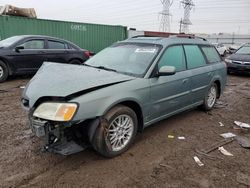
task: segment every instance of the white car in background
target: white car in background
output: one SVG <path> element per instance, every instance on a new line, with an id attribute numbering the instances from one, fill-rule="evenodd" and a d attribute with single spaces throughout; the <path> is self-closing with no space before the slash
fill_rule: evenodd
<path id="1" fill-rule="evenodd" d="M 225 56 L 227 52 L 227 47 L 224 45 L 220 43 L 212 43 L 216 48 L 221 56 Z"/>

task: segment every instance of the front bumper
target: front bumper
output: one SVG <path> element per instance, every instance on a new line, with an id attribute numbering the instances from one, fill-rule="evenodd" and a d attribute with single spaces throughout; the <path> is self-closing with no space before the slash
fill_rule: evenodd
<path id="1" fill-rule="evenodd" d="M 33 133 L 38 137 L 42 139 L 44 144 L 43 149 L 43 151 L 47 151 L 64 155 L 68 155 L 82 151 L 86 148 L 86 145 L 82 144 L 83 143 L 79 144 L 74 141 L 70 128 L 65 127 L 64 125 L 56 122 L 49 121 L 38 119 L 30 116 L 29 121 L 29 125 Z"/>
<path id="2" fill-rule="evenodd" d="M 250 64 L 242 64 L 234 62 L 230 63 L 227 62 L 227 67 L 228 71 L 232 71 L 245 72 L 250 72 Z"/>

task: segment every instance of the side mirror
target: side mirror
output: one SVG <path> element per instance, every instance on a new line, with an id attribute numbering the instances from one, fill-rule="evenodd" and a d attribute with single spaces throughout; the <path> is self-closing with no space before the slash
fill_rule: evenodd
<path id="1" fill-rule="evenodd" d="M 163 66 L 159 69 L 158 74 L 158 76 L 163 76 L 174 75 L 176 72 L 176 70 L 174 66 Z"/>
<path id="2" fill-rule="evenodd" d="M 20 52 L 21 49 L 25 49 L 24 48 L 23 46 L 17 46 L 16 48 L 15 46 L 15 51 L 18 52 Z"/>

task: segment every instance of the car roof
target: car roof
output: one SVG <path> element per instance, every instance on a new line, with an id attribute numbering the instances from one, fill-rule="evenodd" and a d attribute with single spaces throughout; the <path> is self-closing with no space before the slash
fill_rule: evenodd
<path id="1" fill-rule="evenodd" d="M 123 41 L 121 42 L 142 43 L 146 43 L 159 45 L 166 46 L 177 44 L 196 44 L 211 45 L 207 40 L 202 38 L 196 37 L 180 37 L 176 36 L 164 37 L 154 37 L 144 36 L 140 37 L 141 36 L 137 37 L 133 37 Z"/>
<path id="2" fill-rule="evenodd" d="M 40 38 L 45 38 L 53 40 L 56 40 L 69 43 L 70 44 L 75 47 L 80 49 L 80 47 L 73 43 L 64 39 L 62 39 L 54 37 L 43 35 L 17 35 L 23 39 L 26 38 L 37 38 L 35 37 Z"/>

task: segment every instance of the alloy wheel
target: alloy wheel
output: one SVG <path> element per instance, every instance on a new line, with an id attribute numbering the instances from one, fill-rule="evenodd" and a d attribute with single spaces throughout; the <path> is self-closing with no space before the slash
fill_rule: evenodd
<path id="1" fill-rule="evenodd" d="M 134 124 L 133 120 L 130 116 L 126 115 L 123 114 L 116 117 L 110 124 L 108 130 L 108 135 L 107 135 L 111 145 L 113 151 L 119 151 L 123 149 L 129 142 L 132 137 L 134 130 Z"/>

